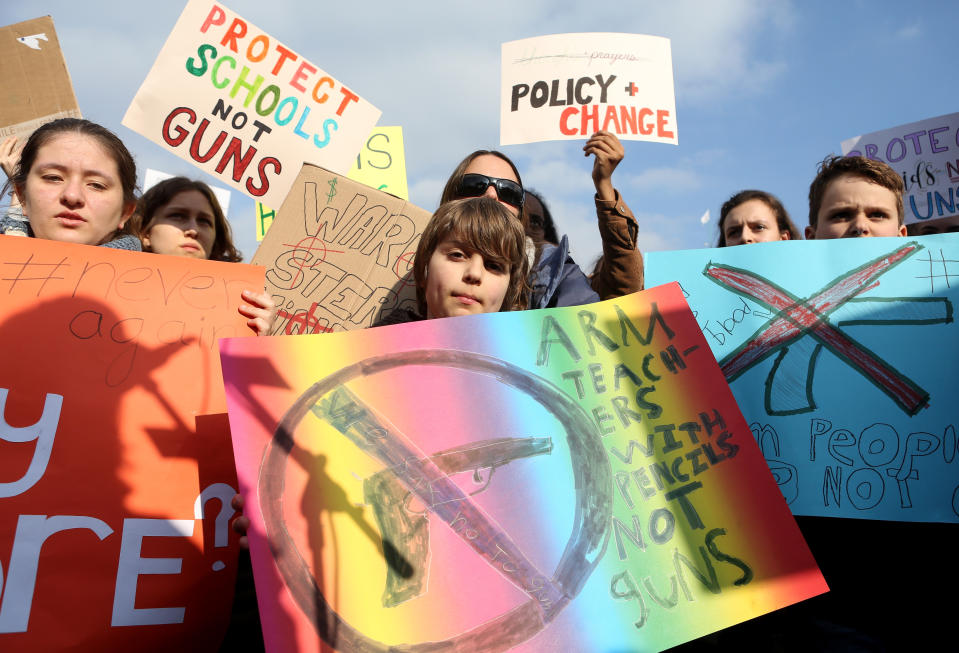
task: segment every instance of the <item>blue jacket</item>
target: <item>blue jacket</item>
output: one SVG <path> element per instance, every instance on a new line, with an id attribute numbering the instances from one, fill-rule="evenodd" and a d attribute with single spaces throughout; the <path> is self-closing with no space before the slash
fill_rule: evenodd
<path id="1" fill-rule="evenodd" d="M 558 246 L 544 244 L 540 258 L 530 277 L 532 287 L 529 308 L 532 309 L 582 305 L 600 301 L 598 294 L 593 290 L 586 276 L 569 255 L 568 239 L 564 234 Z"/>

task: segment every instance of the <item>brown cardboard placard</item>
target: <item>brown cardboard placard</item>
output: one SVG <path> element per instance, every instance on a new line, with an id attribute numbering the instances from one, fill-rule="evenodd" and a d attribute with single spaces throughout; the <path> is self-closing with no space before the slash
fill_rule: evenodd
<path id="1" fill-rule="evenodd" d="M 22 144 L 34 130 L 43 124 L 62 117 L 82 117 L 51 17 L 44 16 L 0 28 L 0 79 L 5 91 L 0 97 L 0 139 L 15 135 Z"/>
<path id="2" fill-rule="evenodd" d="M 419 238 L 431 214 L 407 201 L 363 185 L 344 176 L 310 164 L 304 164 L 269 230 L 253 258 L 253 263 L 267 267 L 266 286 L 280 309 L 272 334 L 317 333 L 365 328 L 397 309 L 415 308 L 412 262 Z"/>

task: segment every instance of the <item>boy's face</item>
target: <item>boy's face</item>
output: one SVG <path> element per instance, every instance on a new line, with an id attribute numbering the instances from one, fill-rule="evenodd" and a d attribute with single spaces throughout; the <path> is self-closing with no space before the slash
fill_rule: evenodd
<path id="1" fill-rule="evenodd" d="M 827 185 L 818 214 L 816 227 L 808 226 L 805 231 L 807 239 L 825 239 L 855 237 L 885 237 L 906 235 L 906 227 L 899 223 L 896 194 L 888 189 L 857 175 L 843 175 L 833 180 Z"/>
<path id="2" fill-rule="evenodd" d="M 438 244 L 429 260 L 426 277 L 425 297 L 429 319 L 462 315 L 496 312 L 501 309 L 510 281 L 509 269 L 503 264 L 490 260 L 452 240 L 444 240 Z"/>

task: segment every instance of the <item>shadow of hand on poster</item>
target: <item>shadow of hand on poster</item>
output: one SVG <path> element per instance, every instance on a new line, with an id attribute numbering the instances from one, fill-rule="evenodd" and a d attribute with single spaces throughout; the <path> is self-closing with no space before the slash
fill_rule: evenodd
<path id="1" fill-rule="evenodd" d="M 366 517 L 363 505 L 354 505 L 341 485 L 332 479 L 327 472 L 327 455 L 314 454 L 295 444 L 289 454 L 308 473 L 308 480 L 300 504 L 303 517 L 308 526 L 307 535 L 313 558 L 312 570 L 317 587 L 329 603 L 336 605 L 340 602 L 339 578 L 328 579 L 324 577 L 324 549 L 330 546 L 332 558 L 335 561 L 348 554 L 340 549 L 334 518 L 336 513 L 342 513 L 349 517 L 361 532 L 382 555 L 390 574 L 409 579 L 414 571 L 410 562 L 404 558 L 390 538 L 376 530 Z M 336 621 L 332 621 L 332 632 L 320 632 L 323 641 L 337 642 Z M 325 603 L 317 602 L 316 608 L 319 614 L 325 609 Z M 325 620 L 319 620 L 319 624 L 323 627 Z"/>
<path id="2" fill-rule="evenodd" d="M 0 562 L 0 647 L 11 650 L 29 646 L 52 651 L 74 646 L 87 650 L 150 650 L 172 640 L 143 641 L 143 629 L 129 626 L 163 626 L 182 638 L 193 627 L 192 645 L 211 650 L 222 635 L 214 626 L 201 631 L 190 625 L 189 614 L 210 598 L 207 592 L 230 591 L 232 578 L 188 590 L 197 577 L 216 573 L 192 539 L 195 526 L 192 503 L 174 508 L 165 514 L 182 514 L 183 520 L 163 517 L 147 506 L 158 505 L 143 461 L 144 427 L 133 396 L 145 390 L 162 404 L 166 401 L 150 374 L 173 354 L 175 347 L 144 348 L 137 339 L 144 320 L 119 317 L 108 305 L 88 298 L 60 298 L 39 302 L 6 318 L 0 325 L 0 339 L 7 349 L 0 371 L 0 387 L 6 391 L 0 405 L 0 503 L 4 516 L 0 548 L 11 556 Z M 179 441 L 187 440 L 193 429 L 183 428 Z"/>

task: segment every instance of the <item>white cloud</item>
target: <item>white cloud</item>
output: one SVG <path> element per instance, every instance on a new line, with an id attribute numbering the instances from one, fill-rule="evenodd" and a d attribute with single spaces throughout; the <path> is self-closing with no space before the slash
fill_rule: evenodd
<path id="1" fill-rule="evenodd" d="M 687 168 L 661 167 L 663 168 L 648 168 L 638 174 L 626 176 L 626 186 L 642 191 L 651 190 L 661 193 L 681 193 L 701 187 L 702 181 L 697 173 Z"/>
<path id="2" fill-rule="evenodd" d="M 894 38 L 898 40 L 912 40 L 918 37 L 922 32 L 919 22 L 918 21 L 908 25 L 904 25 L 894 33 Z"/>

